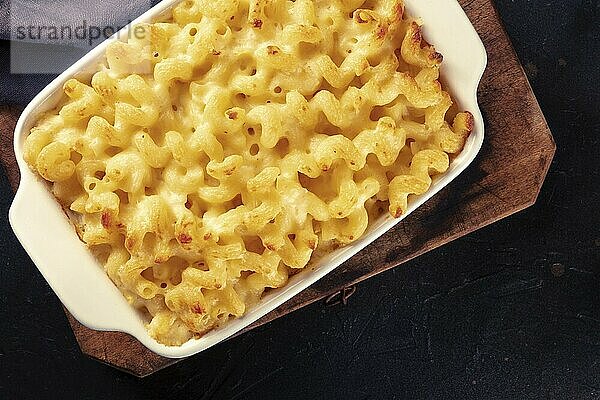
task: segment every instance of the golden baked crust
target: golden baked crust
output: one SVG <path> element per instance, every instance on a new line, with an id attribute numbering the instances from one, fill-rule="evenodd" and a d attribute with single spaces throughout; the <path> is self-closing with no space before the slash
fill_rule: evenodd
<path id="1" fill-rule="evenodd" d="M 30 166 L 52 184 L 54 194 L 77 222 L 79 235 L 100 258 L 108 275 L 132 304 L 148 312 L 150 334 L 163 344 L 178 345 L 242 314 L 260 299 L 265 289 L 285 286 L 289 276 L 307 265 L 316 249 L 329 245 L 343 245 L 358 239 L 385 207 L 396 218 L 406 211 L 410 195 L 426 193 L 433 174 L 446 172 L 452 155 L 461 151 L 474 123 L 470 113 L 451 113 L 452 100 L 437 81 L 442 57 L 423 38 L 419 23 L 406 14 L 401 0 L 378 1 L 188 0 L 175 7 L 169 20 L 139 26 L 144 35 L 109 45 L 105 61 L 87 84 L 71 78 L 64 86 L 65 97 L 58 107 L 40 120 L 27 139 L 23 155 Z"/>

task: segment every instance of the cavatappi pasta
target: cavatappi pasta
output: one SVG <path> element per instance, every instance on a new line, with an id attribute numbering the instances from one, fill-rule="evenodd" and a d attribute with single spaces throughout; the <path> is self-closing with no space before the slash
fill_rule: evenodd
<path id="1" fill-rule="evenodd" d="M 453 155 L 461 151 L 474 123 L 470 113 L 451 111 L 452 100 L 437 81 L 442 56 L 422 38 L 420 22 L 405 14 L 402 0 L 363 1 L 287 0 L 186 0 L 176 6 L 166 21 L 139 25 L 144 34 L 109 45 L 105 61 L 87 83 L 72 79 L 64 85 L 65 96 L 57 108 L 40 119 L 25 142 L 24 157 L 30 167 L 51 183 L 53 192 L 74 221 L 81 238 L 101 260 L 108 275 L 133 305 L 147 312 L 149 334 L 166 345 L 178 345 L 242 314 L 260 299 L 265 289 L 283 287 L 291 274 L 305 267 L 318 247 L 343 245 L 358 239 L 386 207 L 395 218 L 406 210 L 408 197 L 428 191 L 432 175 L 445 172 Z"/>

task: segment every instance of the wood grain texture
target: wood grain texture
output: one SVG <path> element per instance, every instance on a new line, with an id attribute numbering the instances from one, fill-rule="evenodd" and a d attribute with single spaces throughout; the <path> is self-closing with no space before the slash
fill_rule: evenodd
<path id="1" fill-rule="evenodd" d="M 555 151 L 554 141 L 491 0 L 459 0 L 483 41 L 488 53 L 488 66 L 481 82 L 478 93 L 486 125 L 486 137 L 482 150 L 471 166 L 447 187 L 390 231 L 357 255 L 315 284 L 244 330 L 244 332 L 339 291 L 518 211 L 534 203 L 549 167 Z M 67 313 L 71 325 L 83 352 L 93 358 L 138 376 L 145 376 L 177 361 L 160 357 L 149 351 L 129 335 L 115 332 L 97 332 L 83 326 Z M 1 151 L 0 158 L 10 182 L 16 188 L 19 178 L 12 150 L 12 131 L 20 110 L 1 106 L 0 111 Z"/>

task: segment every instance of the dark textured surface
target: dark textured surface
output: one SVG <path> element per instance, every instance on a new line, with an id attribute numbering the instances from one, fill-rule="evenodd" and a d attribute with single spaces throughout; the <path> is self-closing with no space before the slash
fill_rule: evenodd
<path id="1" fill-rule="evenodd" d="M 20 247 L 5 223 L 0 226 L 2 261 L 0 277 L 0 398 L 158 398 L 321 398 L 513 398 L 600 399 L 600 239 L 600 91 L 598 81 L 600 73 L 600 13 L 598 1 L 500 1 L 496 3 L 558 144 L 557 154 L 536 206 L 360 284 L 346 306 L 323 307 L 321 302 L 291 314 L 146 378 L 139 380 L 82 357 L 58 301 Z M 4 176 L 0 182 L 0 208 L 5 216 L 12 196 Z"/>

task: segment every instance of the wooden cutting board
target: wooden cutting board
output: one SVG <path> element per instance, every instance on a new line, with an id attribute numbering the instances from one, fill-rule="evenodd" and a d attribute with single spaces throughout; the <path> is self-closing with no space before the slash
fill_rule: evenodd
<path id="1" fill-rule="evenodd" d="M 482 150 L 471 166 L 447 187 L 390 231 L 357 255 L 309 288 L 247 328 L 244 332 L 314 302 L 340 293 L 337 298 L 345 297 L 349 288 L 361 281 L 534 204 L 555 152 L 555 144 L 546 122 L 491 0 L 459 0 L 483 41 L 488 53 L 488 66 L 480 85 L 478 94 L 486 125 L 486 137 Z M 116 332 L 97 332 L 82 326 L 67 312 L 70 323 L 83 353 L 98 360 L 137 376 L 145 376 L 178 361 L 159 356 L 151 352 L 129 335 Z M 19 174 L 12 149 L 12 134 L 20 109 L 3 106 L 0 110 L 0 158 L 13 189 L 18 186 Z"/>

